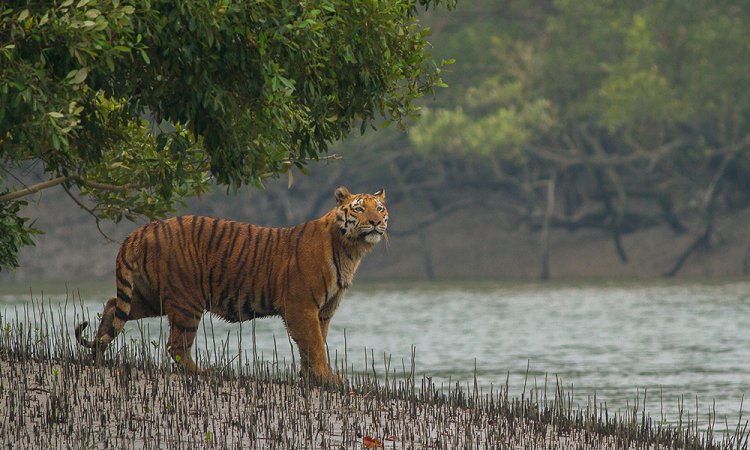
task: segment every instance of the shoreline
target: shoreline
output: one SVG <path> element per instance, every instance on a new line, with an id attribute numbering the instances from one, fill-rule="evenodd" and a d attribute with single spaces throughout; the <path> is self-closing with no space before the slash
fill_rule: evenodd
<path id="1" fill-rule="evenodd" d="M 617 417 L 600 410 L 578 410 L 566 402 L 566 395 L 559 386 L 554 399 L 510 398 L 502 391 L 492 394 L 458 390 L 445 394 L 438 393 L 426 378 L 379 382 L 366 375 L 354 375 L 345 386 L 323 387 L 309 386 L 287 373 L 275 373 L 267 367 L 256 367 L 254 376 L 215 372 L 199 376 L 182 373 L 128 356 L 127 350 L 101 365 L 88 364 L 77 354 L 61 358 L 51 355 L 31 356 L 5 345 L 0 346 L 0 392 L 5 399 L 5 414 L 0 419 L 1 443 L 6 448 L 248 448 L 257 449 L 328 448 L 447 449 L 474 448 L 545 449 L 593 448 L 598 449 L 715 448 L 748 448 L 747 432 L 742 432 L 734 442 L 699 433 L 690 423 L 675 429 L 654 423 L 648 416 Z"/>
<path id="2" fill-rule="evenodd" d="M 311 386 L 296 377 L 296 368 L 250 358 L 233 367 L 234 358 L 224 352 L 208 366 L 208 373 L 200 375 L 175 371 L 169 359 L 154 358 L 145 340 L 115 343 L 98 365 L 90 362 L 90 354 L 73 343 L 64 319 L 49 308 L 36 308 L 32 301 L 33 319 L 0 320 L 0 398 L 4 399 L 0 419 L 0 445 L 5 448 L 148 448 L 351 449 L 374 448 L 401 449 L 665 449 L 669 448 L 747 450 L 750 444 L 747 418 L 739 420 L 738 428 L 715 434 L 713 424 L 703 431 L 694 417 L 673 425 L 651 418 L 638 403 L 624 413 L 608 411 L 605 404 L 576 405 L 571 388 L 558 381 L 547 390 L 525 389 L 520 397 L 510 397 L 507 384 L 487 393 L 475 385 L 438 388 L 429 376 L 415 376 L 414 357 L 402 376 L 378 377 L 373 372 L 335 372 L 346 379 L 346 384 L 322 387 Z"/>

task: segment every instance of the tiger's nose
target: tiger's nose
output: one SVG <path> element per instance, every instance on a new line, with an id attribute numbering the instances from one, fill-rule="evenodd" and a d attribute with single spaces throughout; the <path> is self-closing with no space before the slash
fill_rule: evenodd
<path id="1" fill-rule="evenodd" d="M 375 226 L 381 223 L 383 221 L 381 220 L 377 220 L 377 221 L 370 219 L 369 222 L 372 226 Z"/>

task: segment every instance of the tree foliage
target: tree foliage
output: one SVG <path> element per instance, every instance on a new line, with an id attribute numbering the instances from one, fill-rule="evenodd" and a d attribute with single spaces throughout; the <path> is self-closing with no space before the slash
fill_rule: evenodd
<path id="1" fill-rule="evenodd" d="M 329 145 L 357 126 L 363 131 L 379 117 L 400 123 L 416 113 L 415 100 L 442 84 L 439 67 L 429 55 L 428 31 L 416 18 L 416 7 L 438 6 L 441 0 L 328 0 L 312 2 L 200 0 L 182 1 L 63 0 L 59 1 L 8 1 L 0 6 L 0 170 L 0 221 L 3 233 L 0 267 L 14 267 L 19 246 L 32 243 L 33 228 L 19 215 L 24 196 L 52 186 L 61 185 L 75 202 L 99 219 L 121 220 L 164 215 L 183 199 L 205 191 L 211 179 L 230 188 L 260 184 L 264 177 L 274 176 L 325 156 Z M 30 186 L 16 175 L 31 166 L 44 180 Z"/>
<path id="2" fill-rule="evenodd" d="M 488 33 L 476 33 L 482 56 L 457 61 L 457 70 L 467 66 L 467 86 L 452 81 L 452 95 L 459 106 L 440 104 L 428 111 L 410 135 L 413 143 L 426 154 L 437 155 L 459 151 L 491 159 L 497 177 L 517 186 L 515 200 L 522 205 L 524 220 L 533 227 L 562 226 L 572 230 L 591 226 L 609 231 L 624 262 L 628 255 L 619 238 L 624 233 L 665 221 L 678 233 L 686 231 L 686 222 L 700 220 L 695 243 L 685 254 L 709 242 L 716 210 L 750 203 L 747 181 L 750 176 L 750 8 L 746 2 L 676 1 L 669 0 L 624 2 L 589 0 L 561 0 L 553 2 L 526 1 L 494 8 L 488 1 L 475 4 L 477 9 L 508 25 L 487 29 L 480 20 L 475 27 Z M 673 275 L 684 260 L 667 272 Z"/>

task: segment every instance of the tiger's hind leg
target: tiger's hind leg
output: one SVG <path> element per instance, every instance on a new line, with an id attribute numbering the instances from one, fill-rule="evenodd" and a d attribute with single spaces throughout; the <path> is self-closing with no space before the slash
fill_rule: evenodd
<path id="1" fill-rule="evenodd" d="M 198 367 L 191 355 L 191 351 L 203 312 L 192 308 L 186 309 L 182 307 L 173 306 L 167 308 L 167 315 L 170 326 L 170 331 L 167 344 L 168 352 L 175 362 L 190 371 L 197 374 L 204 372 L 204 370 Z"/>

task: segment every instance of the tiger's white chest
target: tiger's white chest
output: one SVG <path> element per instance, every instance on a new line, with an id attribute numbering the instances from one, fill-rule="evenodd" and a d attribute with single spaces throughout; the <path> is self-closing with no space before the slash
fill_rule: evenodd
<path id="1" fill-rule="evenodd" d="M 330 317 L 338 307 L 342 299 L 345 292 L 351 284 L 360 262 L 362 258 L 351 258 L 346 255 L 335 253 L 329 265 L 330 275 L 330 282 L 326 288 L 327 296 L 321 306 L 321 317 Z"/>

